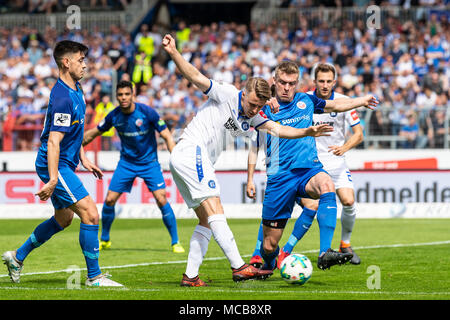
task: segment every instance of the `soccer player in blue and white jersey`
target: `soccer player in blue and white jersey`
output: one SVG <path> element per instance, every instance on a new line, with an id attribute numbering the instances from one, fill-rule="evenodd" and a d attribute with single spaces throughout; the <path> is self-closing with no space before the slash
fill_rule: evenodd
<path id="1" fill-rule="evenodd" d="M 105 249 L 111 247 L 110 234 L 111 226 L 115 217 L 115 205 L 123 192 L 130 192 L 136 176 L 142 178 L 153 195 L 162 214 L 163 221 L 171 237 L 172 252 L 181 253 L 186 252 L 179 242 L 177 230 L 177 225 L 174 213 L 166 197 L 165 184 L 157 154 L 157 143 L 155 133 L 158 132 L 165 141 L 170 153 L 175 145 L 173 138 L 165 123 L 151 107 L 143 104 L 134 102 L 133 85 L 130 81 L 120 81 L 117 86 L 116 95 L 120 105 L 112 111 L 100 122 L 98 126 L 87 131 L 84 136 L 83 145 L 87 145 L 96 137 L 107 131 L 112 127 L 116 127 L 121 143 L 120 160 L 112 178 L 102 211 L 102 223 L 101 248 Z"/>
<path id="2" fill-rule="evenodd" d="M 353 256 L 349 263 L 357 265 L 361 262 L 359 257 L 352 248 L 350 242 L 352 232 L 356 217 L 356 213 L 354 189 L 351 173 L 346 164 L 345 157 L 345 153 L 349 150 L 355 147 L 363 141 L 363 131 L 356 109 L 341 113 L 332 113 L 314 114 L 313 118 L 314 124 L 327 123 L 333 126 L 334 130 L 328 137 L 319 137 L 315 139 L 319 158 L 325 169 L 329 174 L 335 185 L 337 195 L 342 205 L 341 220 L 341 233 L 340 252 L 351 252 Z M 297 242 L 301 239 L 308 230 L 308 226 L 312 225 L 318 206 L 318 201 L 306 198 L 297 198 L 296 202 L 303 207 L 303 211 L 295 223 L 293 231 L 288 241 L 282 248 L 278 257 L 277 266 L 280 267 L 281 263 L 286 256 L 290 255 Z M 333 65 L 326 63 L 315 65 L 312 72 L 316 89 L 307 93 L 323 99 L 328 99 L 330 100 L 348 97 L 333 90 L 337 79 L 337 72 Z M 350 126 L 353 132 L 351 136 L 346 140 L 347 131 Z"/>
<path id="3" fill-rule="evenodd" d="M 36 194 L 43 202 L 50 198 L 55 210 L 54 216 L 37 226 L 25 243 L 16 250 L 5 252 L 2 257 L 8 269 L 11 280 L 16 283 L 20 281 L 20 273 L 23 267 L 23 262 L 30 252 L 43 244 L 54 235 L 70 225 L 75 212 L 81 220 L 80 226 L 79 241 L 87 266 L 86 286 L 115 287 L 122 287 L 122 285 L 112 280 L 101 272 L 98 261 L 99 257 L 98 224 L 99 215 L 94 202 L 75 173 L 79 162 L 96 177 L 101 179 L 103 175 L 100 169 L 93 164 L 86 158 L 82 145 L 86 105 L 79 80 L 84 76 L 86 65 L 84 60 L 88 50 L 86 46 L 80 43 L 64 40 L 56 44 L 53 55 L 59 70 L 59 77 L 51 92 L 39 149 L 35 163 L 37 174 L 45 184 Z"/>
<path id="4" fill-rule="evenodd" d="M 222 83 L 210 80 L 184 58 L 177 49 L 175 41 L 171 35 L 165 35 L 162 45 L 176 65 L 181 74 L 190 82 L 207 95 L 209 99 L 200 109 L 184 131 L 173 151 L 170 158 L 170 168 L 175 182 L 188 207 L 194 210 L 199 220 L 199 224 L 195 228 L 191 238 L 187 266 L 181 282 L 181 286 L 199 287 L 207 284 L 199 278 L 198 273 L 212 235 L 226 256 L 232 269 L 232 280 L 237 281 L 266 278 L 272 274 L 273 270 L 261 270 L 247 264 L 242 259 L 232 232 L 228 225 L 220 199 L 220 188 L 215 173 L 214 164 L 222 150 L 223 140 L 227 131 L 233 136 L 243 136 L 251 134 L 251 127 L 265 129 L 269 134 L 273 134 L 284 138 L 295 139 L 307 136 L 320 136 L 332 130 L 331 126 L 323 125 L 306 128 L 295 128 L 280 125 L 273 121 L 269 120 L 261 109 L 271 97 L 270 87 L 265 79 L 253 77 L 248 80 L 243 91 L 230 84 Z"/>
<path id="5" fill-rule="evenodd" d="M 263 268 L 274 269 L 279 251 L 278 244 L 287 221 L 291 216 L 296 197 L 319 199 L 317 215 L 320 231 L 320 250 L 318 264 L 319 269 L 326 269 L 336 264 L 343 264 L 352 258 L 352 253 L 338 253 L 331 249 L 331 243 L 335 229 L 337 212 L 335 187 L 330 177 L 323 167 L 318 157 L 314 138 L 310 137 L 294 140 L 281 139 L 267 135 L 265 143 L 266 149 L 267 185 L 263 202 L 262 225 L 263 240 L 257 242 L 257 249 L 265 262 Z M 269 106 L 265 106 L 263 110 L 270 119 L 284 125 L 300 128 L 305 128 L 313 124 L 313 113 L 336 112 L 343 112 L 363 106 L 373 109 L 379 102 L 371 95 L 354 99 L 344 98 L 332 100 L 324 100 L 312 95 L 295 92 L 298 82 L 299 72 L 297 64 L 291 61 L 282 61 L 275 70 L 274 82 L 276 98 L 280 106 L 279 113 L 271 113 Z"/>

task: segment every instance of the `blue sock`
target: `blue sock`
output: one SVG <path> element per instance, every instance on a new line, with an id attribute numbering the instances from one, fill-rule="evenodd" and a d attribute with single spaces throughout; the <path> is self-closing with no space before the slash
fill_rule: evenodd
<path id="1" fill-rule="evenodd" d="M 291 253 L 293 249 L 299 240 L 304 236 L 311 226 L 317 212 L 306 207 L 304 207 L 302 212 L 295 224 L 292 233 L 283 249 L 286 253 Z"/>
<path id="2" fill-rule="evenodd" d="M 160 208 L 162 215 L 162 217 L 164 224 L 169 232 L 170 235 L 172 240 L 172 245 L 173 245 L 179 242 L 177 230 L 177 224 L 175 216 L 172 208 L 168 202 L 164 205 L 164 206 Z"/>
<path id="3" fill-rule="evenodd" d="M 80 224 L 79 242 L 86 262 L 88 274 L 88 278 L 93 278 L 101 274 L 101 272 L 98 261 L 99 257 L 99 246 L 98 233 L 99 225 L 89 225 L 81 223 Z"/>
<path id="4" fill-rule="evenodd" d="M 31 235 L 23 245 L 17 250 L 16 255 L 17 260 L 23 261 L 32 250 L 40 246 L 48 240 L 55 234 L 63 229 L 56 220 L 54 216 L 49 219 L 43 222 L 37 226 Z"/>
<path id="5" fill-rule="evenodd" d="M 274 269 L 276 264 L 276 259 L 279 253 L 279 247 L 273 252 L 269 254 L 266 253 L 263 248 L 263 247 L 262 243 L 260 247 L 261 256 L 263 259 L 265 263 L 262 268 L 267 269 Z"/>
<path id="6" fill-rule="evenodd" d="M 260 249 L 262 244 L 263 238 L 263 226 L 261 221 L 260 227 L 258 232 L 258 236 L 255 249 L 252 255 L 253 256 L 261 256 L 261 252 Z"/>
<path id="7" fill-rule="evenodd" d="M 331 246 L 333 236 L 336 225 L 337 213 L 336 195 L 334 192 L 330 192 L 324 194 L 320 196 L 319 204 L 317 212 L 317 220 L 319 225 L 320 235 L 320 253 L 319 255 L 328 250 Z"/>
<path id="8" fill-rule="evenodd" d="M 105 203 L 103 204 L 102 213 L 102 225 L 101 240 L 104 241 L 109 241 L 110 239 L 110 232 L 111 226 L 115 218 L 115 207 L 113 206 L 109 206 Z"/>

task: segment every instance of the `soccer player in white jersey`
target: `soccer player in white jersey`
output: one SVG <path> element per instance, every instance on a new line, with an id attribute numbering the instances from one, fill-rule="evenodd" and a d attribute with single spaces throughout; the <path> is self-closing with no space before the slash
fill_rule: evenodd
<path id="1" fill-rule="evenodd" d="M 240 91 L 230 84 L 224 84 L 210 80 L 202 74 L 178 52 L 175 41 L 172 36 L 166 35 L 163 40 L 162 46 L 172 59 L 183 76 L 208 96 L 208 101 L 203 105 L 184 131 L 179 141 L 172 151 L 170 158 L 170 169 L 176 184 L 188 207 L 194 210 L 199 220 L 191 238 L 187 266 L 181 282 L 181 286 L 207 286 L 198 276 L 198 272 L 208 248 L 209 242 L 212 234 L 231 264 L 233 281 L 238 281 L 250 279 L 263 279 L 273 274 L 273 270 L 261 270 L 245 263 L 241 257 L 232 232 L 228 226 L 220 199 L 220 189 L 213 166 L 221 151 L 224 136 L 227 130 L 234 136 L 251 135 L 250 127 L 265 129 L 270 134 L 285 138 L 295 139 L 310 136 L 320 136 L 328 133 L 332 128 L 327 125 L 314 126 L 300 129 L 283 126 L 268 119 L 261 109 L 271 97 L 270 85 L 263 78 L 250 78 L 247 82 L 245 89 Z"/>
<path id="2" fill-rule="evenodd" d="M 316 145 L 318 156 L 324 167 L 331 177 L 335 185 L 337 195 L 342 205 L 341 220 L 341 234 L 340 251 L 345 253 L 349 252 L 353 253 L 353 257 L 349 262 L 356 265 L 360 264 L 360 258 L 353 250 L 350 244 L 350 240 L 356 216 L 354 188 L 352 177 L 345 160 L 345 153 L 360 144 L 363 140 L 363 131 L 356 109 L 341 113 L 334 113 L 314 114 L 313 119 L 313 124 L 328 124 L 333 126 L 334 130 L 329 136 L 316 138 Z M 307 231 L 304 226 L 310 226 L 316 214 L 318 206 L 318 201 L 312 199 L 302 198 L 298 198 L 297 201 L 303 208 L 302 214 L 296 222 L 294 229 L 287 243 L 282 249 L 278 258 L 278 266 L 280 266 L 283 259 L 291 253 L 294 247 Z M 347 98 L 347 96 L 334 92 L 333 88 L 335 87 L 337 78 L 337 72 L 333 65 L 326 63 L 319 64 L 313 69 L 314 81 L 316 86 L 316 90 L 307 92 L 316 96 L 321 99 L 330 100 L 341 98 Z M 348 131 L 347 127 L 351 127 L 353 134 L 346 140 Z"/>

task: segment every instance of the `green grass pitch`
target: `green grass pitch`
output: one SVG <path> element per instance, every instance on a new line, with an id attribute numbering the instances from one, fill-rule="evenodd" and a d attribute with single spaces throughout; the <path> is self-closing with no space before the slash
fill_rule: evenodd
<path id="1" fill-rule="evenodd" d="M 401 300 L 431 299 L 450 299 L 449 255 L 450 243 L 450 219 L 361 219 L 356 221 L 351 243 L 362 259 L 362 264 L 358 266 L 351 265 L 335 266 L 325 272 L 316 268 L 319 243 L 319 231 L 316 221 L 301 242 L 295 247 L 294 252 L 303 253 L 311 259 L 314 269 L 312 277 L 304 286 L 289 285 L 282 280 L 277 269 L 272 277 L 264 281 L 249 281 L 238 283 L 232 282 L 230 265 L 213 238 L 200 271 L 200 277 L 208 283 L 210 287 L 198 288 L 182 288 L 179 284 L 186 265 L 190 237 L 196 224 L 194 219 L 178 219 L 178 233 L 187 253 L 177 254 L 171 252 L 169 235 L 160 219 L 138 220 L 116 219 L 111 231 L 112 249 L 101 251 L 100 262 L 102 270 L 111 274 L 113 279 L 125 285 L 125 289 L 85 288 L 84 283 L 86 276 L 85 263 L 78 242 L 79 220 L 75 218 L 71 226 L 31 253 L 26 260 L 20 284 L 11 283 L 5 266 L 0 265 L 0 300 L 40 299 L 49 300 L 108 300 L 112 299 L 129 300 L 322 300 L 390 299 Z M 22 244 L 41 220 L 0 220 L 0 251 L 13 250 Z M 253 251 L 259 226 L 259 219 L 229 219 L 228 222 L 233 232 L 242 256 L 247 263 Z M 340 222 L 338 220 L 332 247 L 338 248 L 340 234 Z M 289 221 L 280 244 L 285 244 L 294 223 Z M 373 269 L 379 270 L 379 289 L 374 288 L 376 274 Z M 75 268 L 74 272 L 66 272 L 70 268 Z M 82 284 L 77 287 L 78 279 Z"/>

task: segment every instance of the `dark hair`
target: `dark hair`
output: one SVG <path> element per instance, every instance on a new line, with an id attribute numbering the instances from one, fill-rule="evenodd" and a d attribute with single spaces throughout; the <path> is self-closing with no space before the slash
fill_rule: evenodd
<path id="1" fill-rule="evenodd" d="M 58 68 L 62 69 L 63 66 L 61 61 L 64 56 L 69 53 L 76 53 L 81 52 L 85 54 L 86 55 L 89 49 L 88 47 L 83 44 L 73 41 L 68 40 L 64 40 L 59 42 L 58 42 L 55 47 L 53 52 L 53 56 L 58 67 Z"/>
<path id="2" fill-rule="evenodd" d="M 334 66 L 330 64 L 326 63 L 319 63 L 315 69 L 314 74 L 314 79 L 317 79 L 317 76 L 319 72 L 325 72 L 323 73 L 332 72 L 333 74 L 333 78 L 336 78 L 336 70 Z"/>
<path id="3" fill-rule="evenodd" d="M 131 92 L 133 92 L 134 86 L 134 84 L 132 82 L 124 80 L 122 80 L 117 84 L 116 88 L 116 92 L 117 91 L 122 88 L 126 88 L 126 87 L 130 88 Z"/>

